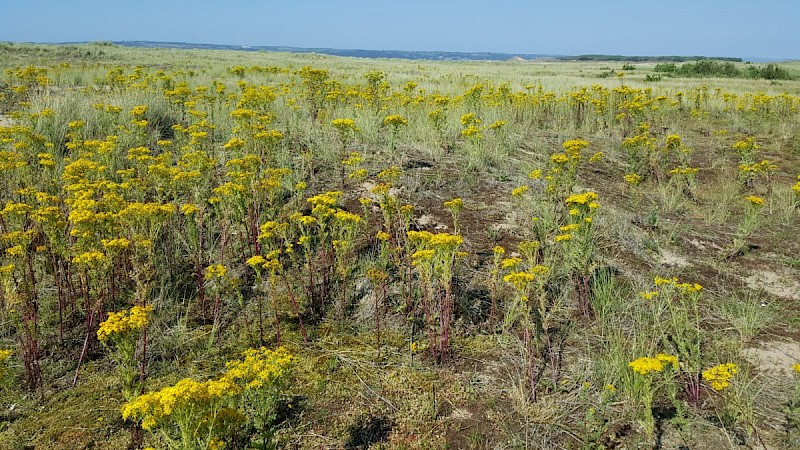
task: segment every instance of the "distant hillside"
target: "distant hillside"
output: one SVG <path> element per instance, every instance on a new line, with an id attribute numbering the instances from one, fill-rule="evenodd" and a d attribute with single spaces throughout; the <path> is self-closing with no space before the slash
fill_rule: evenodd
<path id="1" fill-rule="evenodd" d="M 211 44 L 203 44 L 179 42 L 139 41 L 114 41 L 113 44 L 129 47 L 157 48 L 198 49 L 233 50 L 242 51 L 267 51 L 297 53 L 314 53 L 338 56 L 368 58 L 395 58 L 413 60 L 477 61 L 516 61 L 539 60 L 586 61 L 639 62 L 671 63 L 704 60 L 714 60 L 734 62 L 742 62 L 743 58 L 725 57 L 693 56 L 638 56 L 591 54 L 581 55 L 523 54 L 513 53 L 475 52 L 419 51 L 318 48 L 310 48 L 279 46 L 258 46 Z M 768 62 L 773 60 L 767 58 L 747 58 L 748 61 Z"/>
<path id="2" fill-rule="evenodd" d="M 252 46 L 234 45 L 202 44 L 175 42 L 129 41 L 115 41 L 114 44 L 131 47 L 160 48 L 198 49 L 232 50 L 247 51 L 269 51 L 299 53 L 317 53 L 337 56 L 371 58 L 397 58 L 413 60 L 439 60 L 462 61 L 478 60 L 489 61 L 502 61 L 514 59 L 530 60 L 548 58 L 561 58 L 557 55 L 533 54 L 516 54 L 485 52 L 460 52 L 426 51 L 378 50 L 321 48 L 307 48 L 276 46 Z"/>

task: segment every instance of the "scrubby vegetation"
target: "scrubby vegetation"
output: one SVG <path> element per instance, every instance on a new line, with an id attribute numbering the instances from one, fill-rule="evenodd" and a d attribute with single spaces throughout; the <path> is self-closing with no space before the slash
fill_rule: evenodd
<path id="1" fill-rule="evenodd" d="M 0 448 L 152 447 L 162 448 L 713 448 L 742 445 L 792 448 L 798 444 L 800 353 L 796 231 L 800 225 L 800 83 L 685 79 L 677 67 L 655 86 L 652 65 L 591 79 L 602 67 L 592 63 L 450 63 L 356 60 L 315 55 L 124 49 L 109 45 L 54 47 L 6 44 L 0 48 L 4 73 L 0 86 L 0 394 Z"/>

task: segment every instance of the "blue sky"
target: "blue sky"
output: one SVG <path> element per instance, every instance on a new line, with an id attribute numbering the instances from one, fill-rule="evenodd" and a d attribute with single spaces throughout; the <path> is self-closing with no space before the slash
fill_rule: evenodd
<path id="1" fill-rule="evenodd" d="M 661 55 L 695 55 L 800 59 L 800 0 L 661 0 L 563 0 L 533 1 L 510 0 L 454 1 L 413 0 L 399 1 L 361 0 L 230 1 L 188 0 L 0 0 L 0 41 L 31 42 L 53 42 L 115 40 L 179 41 L 197 43 L 376 49 L 464 51 L 487 51 L 511 53 Z"/>

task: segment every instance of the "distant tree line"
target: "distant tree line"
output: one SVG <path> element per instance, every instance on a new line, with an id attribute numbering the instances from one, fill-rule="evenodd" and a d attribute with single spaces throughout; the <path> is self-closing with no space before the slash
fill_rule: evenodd
<path id="1" fill-rule="evenodd" d="M 740 68 L 728 61 L 701 60 L 694 62 L 688 62 L 679 66 L 673 63 L 662 63 L 655 66 L 654 71 L 674 76 L 693 77 L 749 78 L 756 79 L 779 80 L 789 80 L 794 78 L 788 70 L 775 64 L 768 64 L 764 66 L 757 66 L 747 64 L 744 68 Z"/>
<path id="2" fill-rule="evenodd" d="M 712 60 L 736 62 L 742 62 L 742 58 L 722 57 L 686 56 L 633 56 L 613 55 L 592 54 L 588 55 L 568 56 L 559 57 L 560 59 L 567 60 L 590 61 L 608 61 L 631 62 L 683 62 L 701 60 Z"/>

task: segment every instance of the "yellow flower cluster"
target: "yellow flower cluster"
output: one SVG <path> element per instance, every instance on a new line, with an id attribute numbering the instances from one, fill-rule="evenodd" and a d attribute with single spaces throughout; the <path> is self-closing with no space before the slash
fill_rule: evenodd
<path id="1" fill-rule="evenodd" d="M 6 362 L 10 357 L 13 353 L 11 350 L 6 350 L 0 349 L 0 377 L 2 377 L 6 371 L 7 369 L 5 365 Z"/>
<path id="2" fill-rule="evenodd" d="M 664 368 L 664 364 L 661 360 L 657 358 L 645 357 L 641 357 L 629 363 L 628 365 L 633 371 L 642 375 L 647 375 L 651 373 L 658 373 L 662 372 Z"/>
<path id="3" fill-rule="evenodd" d="M 145 394 L 124 405 L 122 409 L 122 416 L 124 420 L 132 419 L 141 420 L 142 428 L 146 430 L 151 430 L 174 414 L 198 414 L 211 404 L 219 402 L 223 399 L 237 394 L 242 390 L 229 379 L 224 377 L 218 380 L 211 380 L 204 382 L 198 382 L 187 378 L 180 381 L 176 384 L 151 393 Z"/>
<path id="4" fill-rule="evenodd" d="M 87 251 L 75 256 L 72 260 L 73 263 L 90 267 L 96 267 L 98 266 L 107 260 L 107 256 L 103 253 L 98 251 Z"/>
<path id="5" fill-rule="evenodd" d="M 646 292 L 640 292 L 640 296 L 645 300 L 651 300 L 659 295 L 659 291 L 648 291 Z"/>
<path id="6" fill-rule="evenodd" d="M 522 185 L 512 190 L 512 197 L 519 197 L 525 194 L 529 189 L 530 188 L 526 185 Z"/>
<path id="7" fill-rule="evenodd" d="M 514 286 L 518 291 L 524 291 L 530 283 L 531 283 L 535 280 L 535 276 L 533 274 L 526 271 L 522 271 L 520 272 L 513 272 L 503 277 L 504 281 Z"/>
<path id="8" fill-rule="evenodd" d="M 463 200 L 460 198 L 454 198 L 454 199 L 447 201 L 444 202 L 444 207 L 454 212 L 456 212 L 460 211 L 463 207 Z"/>
<path id="9" fill-rule="evenodd" d="M 261 349 L 249 349 L 245 351 L 243 359 L 226 363 L 227 372 L 221 378 L 242 387 L 246 390 L 268 388 L 278 386 L 290 373 L 296 358 L 289 353 L 284 347 L 279 347 L 273 351 L 261 346 Z"/>
<path id="10" fill-rule="evenodd" d="M 590 191 L 585 193 L 579 194 L 574 194 L 568 197 L 565 201 L 568 205 L 582 205 L 587 206 L 592 209 L 596 209 L 599 205 L 595 201 L 598 197 L 595 192 Z"/>
<path id="11" fill-rule="evenodd" d="M 97 332 L 97 337 L 100 342 L 105 342 L 112 337 L 125 335 L 132 332 L 135 332 L 145 327 L 148 323 L 148 316 L 153 310 L 153 306 L 140 307 L 142 306 L 134 306 L 129 310 L 124 310 L 117 312 L 109 312 L 106 320 L 101 323 Z"/>
<path id="12" fill-rule="evenodd" d="M 228 269 L 224 265 L 220 264 L 214 264 L 207 267 L 205 271 L 205 280 L 218 279 L 223 278 L 228 273 Z"/>
<path id="13" fill-rule="evenodd" d="M 673 370 L 678 370 L 679 366 L 678 360 L 676 356 L 661 353 L 656 355 L 656 359 L 662 362 L 663 364 L 672 366 Z"/>
<path id="14" fill-rule="evenodd" d="M 654 283 L 658 286 L 673 286 L 681 291 L 685 294 L 697 294 L 703 290 L 703 286 L 699 284 L 695 283 L 683 283 L 679 282 L 678 278 L 665 278 L 657 276 L 654 279 Z"/>
<path id="15" fill-rule="evenodd" d="M 408 120 L 400 115 L 390 115 L 384 118 L 383 124 L 387 126 L 391 126 L 395 129 L 399 127 L 408 125 Z"/>
<path id="16" fill-rule="evenodd" d="M 702 372 L 702 378 L 711 385 L 712 388 L 717 391 L 721 391 L 730 386 L 730 381 L 738 372 L 738 368 L 736 364 L 730 363 L 724 363 L 708 369 Z"/>
<path id="17" fill-rule="evenodd" d="M 758 207 L 763 206 L 763 205 L 765 201 L 763 198 L 757 196 L 751 195 L 743 198 L 748 201 L 752 206 Z"/>
<path id="18" fill-rule="evenodd" d="M 352 119 L 343 119 L 334 119 L 330 124 L 340 133 L 355 132 L 359 131 L 354 120 Z"/>
<path id="19" fill-rule="evenodd" d="M 589 143 L 587 141 L 576 139 L 565 141 L 562 145 L 566 152 L 572 156 L 579 155 L 580 151 L 588 147 Z"/>

